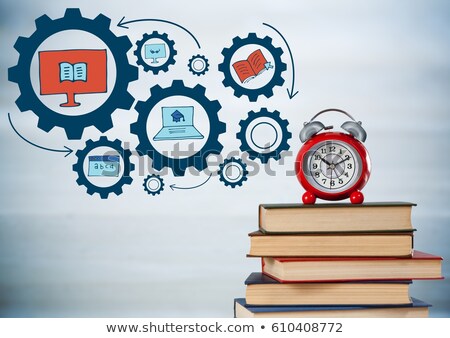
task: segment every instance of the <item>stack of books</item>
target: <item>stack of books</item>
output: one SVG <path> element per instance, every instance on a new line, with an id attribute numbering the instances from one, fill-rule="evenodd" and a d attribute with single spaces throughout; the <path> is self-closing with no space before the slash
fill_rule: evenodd
<path id="1" fill-rule="evenodd" d="M 251 240 L 250 257 L 262 257 L 262 271 L 250 275 L 246 281 L 246 298 L 235 299 L 235 317 L 427 317 L 429 304 L 411 297 L 409 293 L 410 284 L 416 279 L 442 279 L 441 268 L 443 258 L 413 250 L 413 229 L 411 219 L 412 203 L 397 203 L 332 204 L 302 205 L 298 204 L 278 205 L 259 205 L 259 230 L 249 234 Z"/>

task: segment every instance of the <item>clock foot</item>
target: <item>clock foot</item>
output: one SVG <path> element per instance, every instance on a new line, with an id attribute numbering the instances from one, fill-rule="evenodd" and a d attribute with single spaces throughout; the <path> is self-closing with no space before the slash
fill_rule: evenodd
<path id="1" fill-rule="evenodd" d="M 350 200 L 352 204 L 362 204 L 364 201 L 364 197 L 363 193 L 359 191 L 354 191 L 350 196 Z"/>
<path id="2" fill-rule="evenodd" d="M 316 200 L 316 196 L 310 192 L 306 191 L 302 196 L 302 200 L 304 204 L 315 204 Z"/>

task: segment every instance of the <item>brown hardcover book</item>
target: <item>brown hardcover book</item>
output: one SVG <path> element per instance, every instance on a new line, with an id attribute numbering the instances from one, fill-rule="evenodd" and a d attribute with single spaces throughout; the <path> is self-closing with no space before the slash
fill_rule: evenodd
<path id="1" fill-rule="evenodd" d="M 412 304 L 404 306 L 393 305 L 379 306 L 294 306 L 256 306 L 248 305 L 242 297 L 235 300 L 235 306 L 234 310 L 235 318 L 427 318 L 430 305 L 418 299 L 412 298 Z"/>
<path id="2" fill-rule="evenodd" d="M 412 281 L 386 281 L 350 282 L 328 283 L 281 283 L 261 273 L 252 273 L 245 282 L 247 286 L 246 291 L 246 302 L 251 305 L 276 305 L 280 306 L 285 305 L 384 305 L 391 304 L 402 305 L 411 304 L 411 300 L 409 296 L 409 286 Z"/>
<path id="3" fill-rule="evenodd" d="M 375 257 L 410 257 L 412 252 L 413 244 L 413 231 L 394 232 L 348 233 L 306 233 L 284 234 L 267 234 L 260 231 L 256 231 L 249 234 L 251 241 L 249 256 L 268 257 Z"/>
<path id="4" fill-rule="evenodd" d="M 265 232 L 272 233 L 305 232 L 360 231 L 362 232 L 373 231 L 387 231 L 412 230 L 411 215 L 412 208 L 416 204 L 404 202 L 387 202 L 385 203 L 365 203 L 360 205 L 345 203 L 331 203 L 310 205 L 300 204 L 262 204 L 259 208 L 259 228 Z"/>

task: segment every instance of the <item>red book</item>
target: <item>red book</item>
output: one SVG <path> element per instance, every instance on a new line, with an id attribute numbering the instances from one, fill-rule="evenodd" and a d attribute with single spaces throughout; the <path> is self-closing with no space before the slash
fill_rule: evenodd
<path id="1" fill-rule="evenodd" d="M 241 82 L 241 83 L 245 83 L 251 80 L 266 70 L 272 67 L 265 57 L 260 49 L 258 49 L 251 53 L 246 60 L 241 60 L 234 63 L 233 67 Z"/>
<path id="2" fill-rule="evenodd" d="M 281 282 L 338 282 L 343 281 L 394 280 L 414 279 L 418 280 L 423 279 L 443 279 L 441 270 L 442 268 L 442 257 L 437 256 L 418 251 L 414 251 L 412 257 L 408 258 L 398 257 L 339 257 L 301 258 L 297 257 L 283 258 L 266 257 L 262 258 L 262 269 L 263 273 Z"/>

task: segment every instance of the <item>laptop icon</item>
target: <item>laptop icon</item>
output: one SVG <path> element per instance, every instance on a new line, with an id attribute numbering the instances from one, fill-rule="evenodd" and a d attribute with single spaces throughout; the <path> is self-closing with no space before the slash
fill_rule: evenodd
<path id="1" fill-rule="evenodd" d="M 193 126 L 194 106 L 176 106 L 174 107 L 162 107 L 162 119 L 163 125 L 161 130 L 153 137 L 153 141 L 172 140 L 201 139 L 205 137 Z"/>

